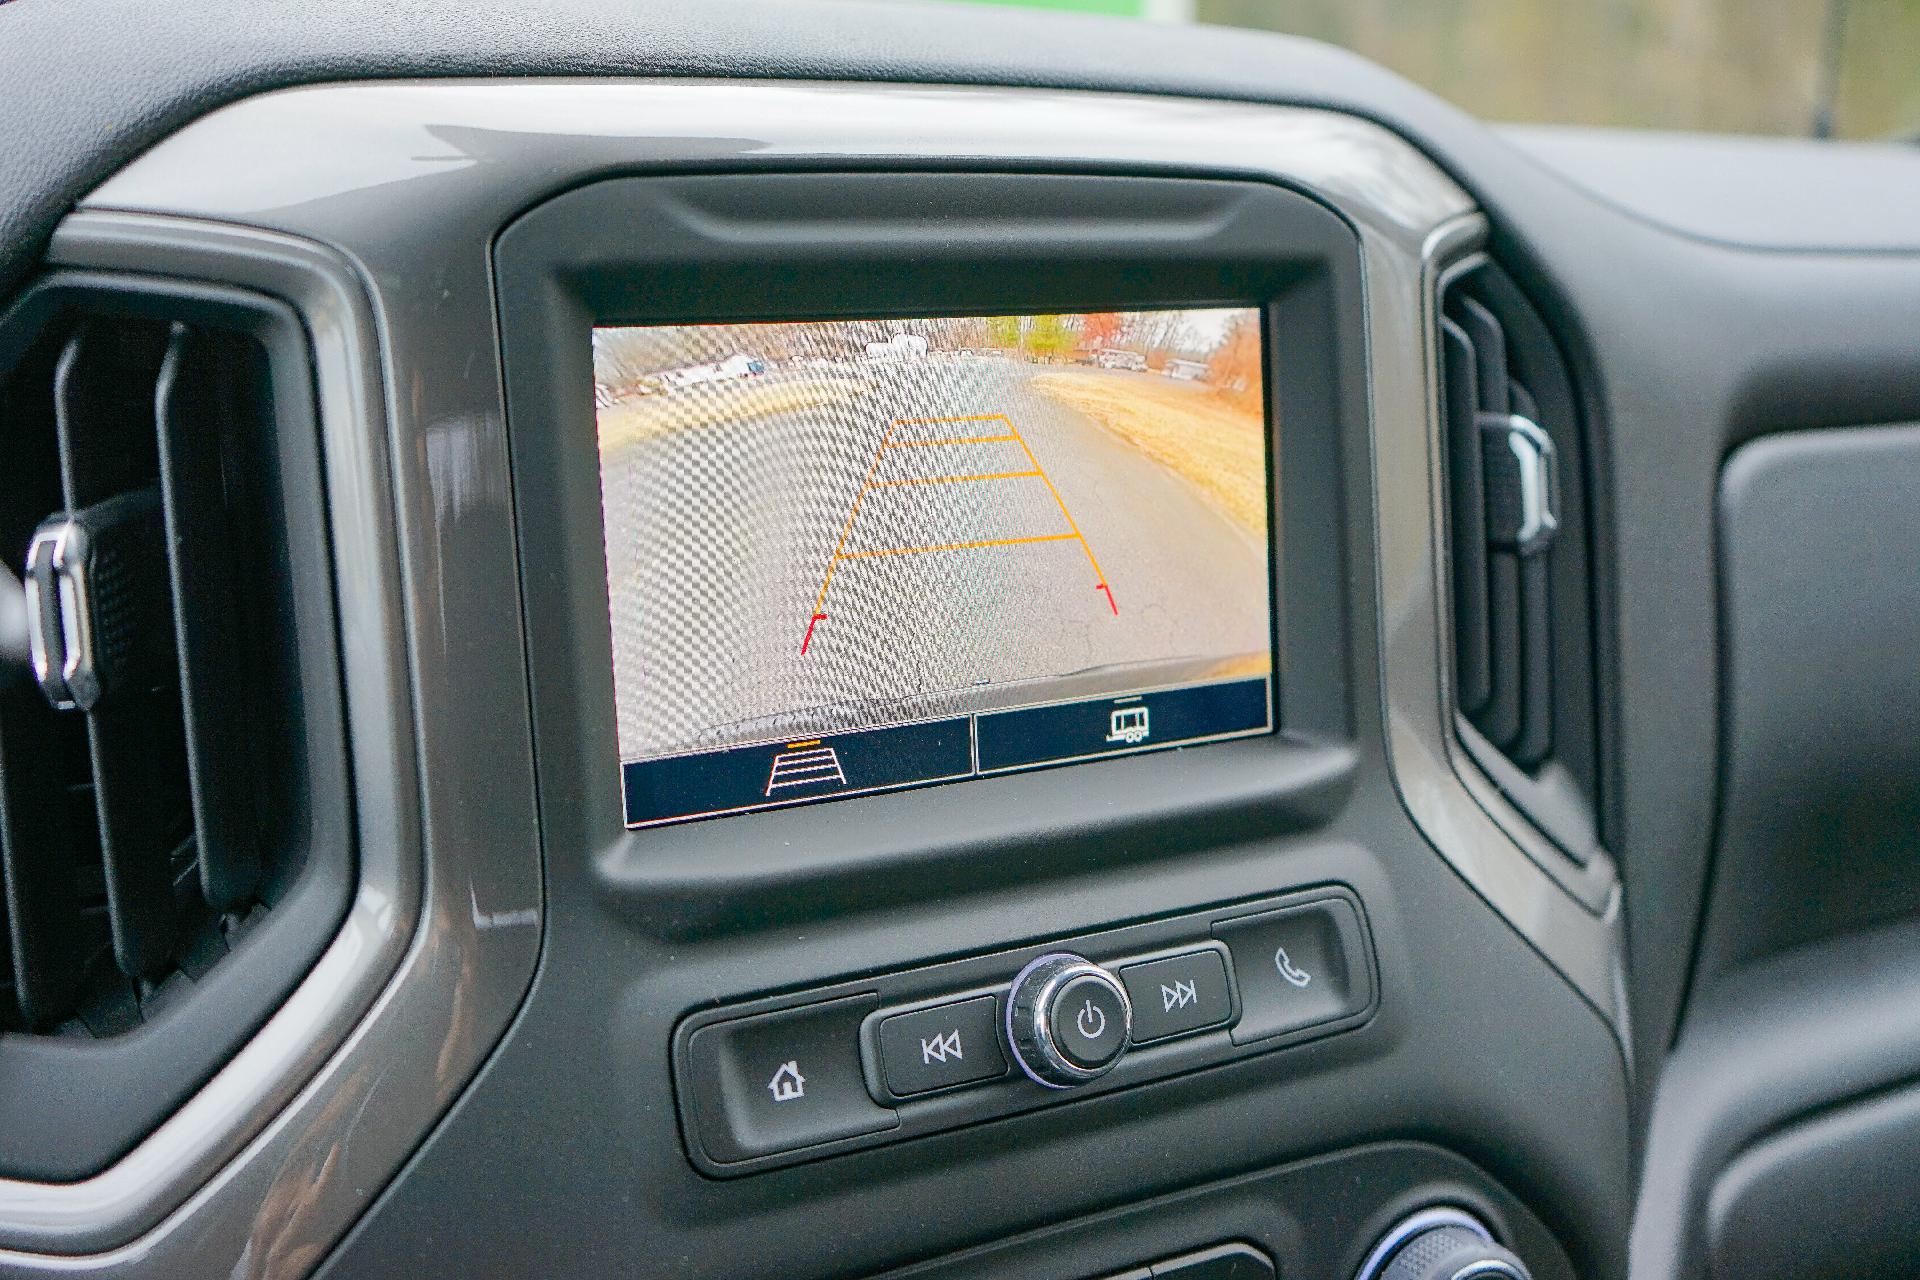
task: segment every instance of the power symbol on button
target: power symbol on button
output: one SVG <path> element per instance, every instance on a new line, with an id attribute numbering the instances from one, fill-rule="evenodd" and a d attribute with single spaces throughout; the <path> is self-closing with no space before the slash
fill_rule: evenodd
<path id="1" fill-rule="evenodd" d="M 1076 1017 L 1076 1025 L 1081 1035 L 1090 1040 L 1098 1040 L 1106 1031 L 1107 1019 L 1105 1014 L 1090 998 L 1085 1001 L 1082 1009 Z"/>

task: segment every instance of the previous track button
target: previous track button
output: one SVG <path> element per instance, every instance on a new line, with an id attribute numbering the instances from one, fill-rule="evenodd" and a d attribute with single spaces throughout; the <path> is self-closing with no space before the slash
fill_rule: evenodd
<path id="1" fill-rule="evenodd" d="M 1006 1060 L 1001 1049 L 998 1001 L 991 994 L 970 999 L 883 1017 L 879 1023 L 877 1039 L 881 1071 L 887 1091 L 895 1097 L 904 1097 L 994 1078 L 1006 1073 Z"/>

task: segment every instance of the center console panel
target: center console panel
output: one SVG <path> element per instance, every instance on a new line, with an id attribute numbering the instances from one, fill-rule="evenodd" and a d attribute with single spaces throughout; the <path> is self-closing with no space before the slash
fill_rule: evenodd
<path id="1" fill-rule="evenodd" d="M 728 1250 L 779 1256 L 856 1202 L 867 1223 L 908 1214 L 923 1241 L 1042 1229 L 1150 1186 L 1169 1196 L 1239 1173 L 1207 1230 L 1147 1230 L 1125 1250 L 1001 1252 L 912 1275 L 1151 1276 L 1154 1267 L 1238 1241 L 1291 1275 L 1337 1275 L 1389 1224 L 1440 1192 L 1421 1179 L 1448 1168 L 1447 1195 L 1527 1236 L 1486 1171 L 1589 1202 L 1623 1197 L 1625 1172 L 1571 1160 L 1620 1086 L 1574 1064 L 1612 1053 L 1607 1028 L 1493 915 L 1415 833 L 1385 771 L 1374 670 L 1362 245 L 1352 225 L 1311 197 L 1267 182 L 1098 172 L 882 171 L 843 166 L 829 172 L 666 174 L 592 182 L 535 207 L 502 233 L 495 254 L 545 835 L 556 916 L 546 972 L 556 998 L 530 1005 L 529 1043 L 544 1020 L 608 1011 L 602 1095 L 621 1129 L 569 1140 L 629 1167 L 677 1229 L 728 1237 Z M 1275 733 L 1068 767 L 633 830 L 624 825 L 588 336 L 596 325 L 699 324 L 829 316 L 998 314 L 1231 302 L 1262 312 L 1272 464 Z M 1331 1172 L 1248 1175 L 1294 1156 L 1417 1134 L 1457 1153 L 1389 1146 L 1346 1157 L 1376 1171 L 1332 1238 L 1292 1236 L 1254 1186 L 1318 1186 Z M 1023 983 L 1036 964 L 1083 963 L 1068 998 L 1050 987 L 1065 1077 L 1042 1064 Z M 881 1238 L 857 1231 L 813 1260 L 877 1256 Z M 496 1106 L 550 1096 L 516 1068 Z M 1517 1100 L 1499 1079 L 1545 1082 Z"/>

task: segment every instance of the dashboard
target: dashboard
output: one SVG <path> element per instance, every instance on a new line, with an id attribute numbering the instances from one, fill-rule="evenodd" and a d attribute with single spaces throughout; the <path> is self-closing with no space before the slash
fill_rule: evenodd
<path id="1" fill-rule="evenodd" d="M 0 1274 L 895 1276 L 1059 1280 L 1907 1274 L 1920 1052 L 1915 695 L 1920 262 L 1898 204 L 1796 192 L 1796 217 L 1769 221 L 1730 193 L 1778 163 L 1845 173 L 1857 193 L 1920 183 L 1920 154 L 1685 142 L 1487 128 L 1349 55 L 1295 41 L 920 7 L 745 5 L 671 11 L 285 18 L 164 72 L 158 50 L 208 36 L 219 12 L 167 17 L 154 53 L 108 35 L 99 64 L 148 67 L 114 108 L 64 87 L 22 105 L 31 138 L 1 147 L 0 414 L 15 467 L 0 485 L 0 531 L 18 543 L 21 674 L 0 691 L 7 1011 L 0 1021 Z M 21 0 L 12 63 L 74 68 L 68 20 Z"/>

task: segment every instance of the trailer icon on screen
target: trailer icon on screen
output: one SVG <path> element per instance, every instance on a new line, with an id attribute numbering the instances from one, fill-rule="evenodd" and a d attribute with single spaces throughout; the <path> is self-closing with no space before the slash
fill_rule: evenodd
<path id="1" fill-rule="evenodd" d="M 1135 745 L 1147 739 L 1150 733 L 1150 712 L 1148 707 L 1136 705 L 1117 708 L 1112 711 L 1110 717 L 1110 730 L 1106 740 L 1111 743 L 1120 742 L 1130 746 Z"/>

